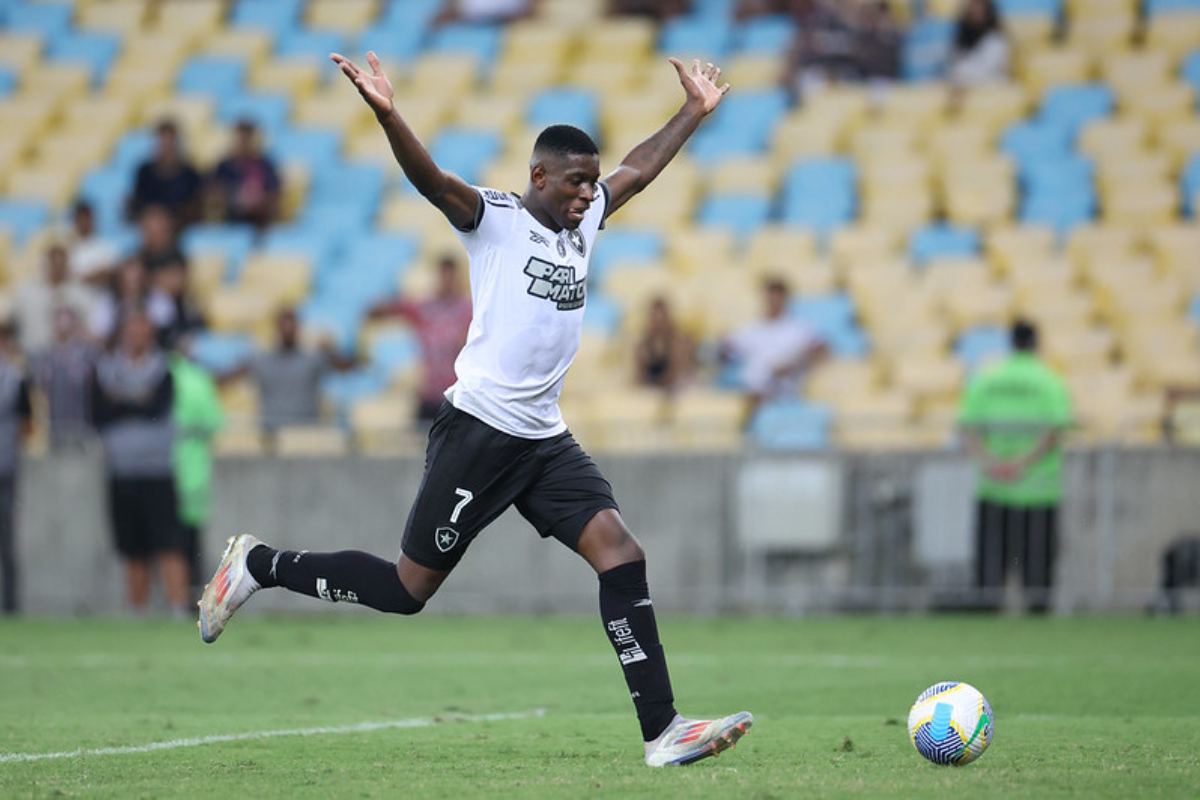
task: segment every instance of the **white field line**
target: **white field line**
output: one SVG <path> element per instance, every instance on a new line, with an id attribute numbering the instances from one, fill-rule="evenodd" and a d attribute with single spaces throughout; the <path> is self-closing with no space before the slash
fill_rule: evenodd
<path id="1" fill-rule="evenodd" d="M 478 715 L 452 715 L 361 723 L 352 725 L 256 731 L 178 739 L 141 745 L 73 750 L 41 753 L 0 753 L 0 763 L 23 762 L 91 756 L 136 754 L 221 743 L 294 736 L 335 735 L 396 729 L 429 727 L 449 722 L 470 723 L 536 718 L 545 715 L 543 708 L 524 712 Z"/>

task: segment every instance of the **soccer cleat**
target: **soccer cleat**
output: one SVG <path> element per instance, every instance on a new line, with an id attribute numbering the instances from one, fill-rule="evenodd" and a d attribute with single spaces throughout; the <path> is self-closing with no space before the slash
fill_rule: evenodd
<path id="1" fill-rule="evenodd" d="M 217 639 L 232 616 L 247 599 L 261 587 L 250 574 L 247 565 L 247 556 L 253 548 L 264 543 L 249 534 L 240 534 L 230 538 L 214 577 L 205 587 L 198 605 L 200 610 L 198 624 L 203 642 L 212 643 Z"/>
<path id="2" fill-rule="evenodd" d="M 646 743 L 645 763 L 649 766 L 658 767 L 669 765 L 686 765 L 720 753 L 734 746 L 753 724 L 753 717 L 750 712 L 744 711 L 716 720 L 691 720 L 678 716 L 656 740 Z"/>

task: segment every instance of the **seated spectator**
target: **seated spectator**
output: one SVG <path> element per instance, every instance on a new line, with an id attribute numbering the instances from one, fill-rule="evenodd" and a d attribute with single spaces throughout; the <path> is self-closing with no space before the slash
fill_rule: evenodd
<path id="1" fill-rule="evenodd" d="M 108 283 L 120 257 L 117 247 L 114 243 L 96 234 L 93 207 L 85 200 L 80 200 L 73 206 L 71 230 L 68 239 L 68 254 L 73 278 L 86 286 L 94 287 L 99 292 Z"/>
<path id="2" fill-rule="evenodd" d="M 664 20 L 676 15 L 686 13 L 690 6 L 690 0 L 608 0 L 608 14 L 615 15 L 634 15 L 651 17 L 659 21 Z"/>
<path id="3" fill-rule="evenodd" d="M 435 24 L 442 24 L 450 22 L 485 23 L 508 22 L 529 16 L 533 10 L 533 0 L 446 0 L 443 8 L 435 20 Z"/>
<path id="4" fill-rule="evenodd" d="M 152 275 L 163 268 L 186 263 L 186 258 L 178 244 L 176 227 L 173 218 L 167 209 L 160 205 L 152 205 L 145 208 L 138 220 L 141 237 L 141 243 L 136 256 L 148 273 Z"/>
<path id="5" fill-rule="evenodd" d="M 188 336 L 207 327 L 203 315 L 190 291 L 188 266 L 181 262 L 177 262 L 159 270 L 153 279 L 154 288 L 170 301 L 173 311 L 171 321 L 160 329 L 160 340 L 165 348 L 172 349 L 180 338 Z"/>
<path id="6" fill-rule="evenodd" d="M 200 174 L 185 157 L 180 146 L 178 128 L 173 120 L 164 120 L 157 126 L 157 148 L 153 158 L 140 165 L 136 174 L 133 195 L 130 201 L 129 215 L 131 219 L 139 219 L 147 205 L 161 205 L 167 209 L 176 225 L 181 228 L 199 219 L 201 212 L 201 194 L 202 184 Z"/>
<path id="7" fill-rule="evenodd" d="M 131 608 L 142 612 L 149 602 L 152 560 L 158 569 L 168 603 L 177 617 L 189 616 L 187 538 L 179 520 L 172 459 L 175 435 L 172 420 L 173 382 L 166 357 L 154 342 L 154 327 L 144 312 L 134 311 L 123 320 L 118 348 L 98 360 L 92 390 L 92 417 L 103 441 L 109 480 L 111 521 L 116 547 L 124 563 L 128 598 Z"/>
<path id="8" fill-rule="evenodd" d="M 957 23 L 953 47 L 950 57 L 948 71 L 949 80 L 957 89 L 1005 80 L 1009 76 L 1010 64 L 1010 47 L 993 0 L 967 0 Z"/>
<path id="9" fill-rule="evenodd" d="M 108 292 L 103 295 L 93 310 L 89 322 L 89 332 L 94 339 L 107 347 L 111 344 L 128 316 L 135 312 L 145 314 L 156 331 L 168 330 L 174 323 L 175 309 L 172 299 L 152 284 L 140 260 L 133 257 L 118 268 Z"/>
<path id="10" fill-rule="evenodd" d="M 651 302 L 645 330 L 637 344 L 636 353 L 636 384 L 671 390 L 679 388 L 692 374 L 695 364 L 695 343 L 687 334 L 680 330 L 665 299 L 657 296 Z"/>
<path id="11" fill-rule="evenodd" d="M 807 323 L 786 314 L 788 290 L 783 280 L 771 279 L 764 286 L 765 315 L 763 319 L 740 328 L 729 337 L 722 347 L 724 357 L 740 364 L 741 382 L 751 401 L 751 414 L 762 402 L 796 397 L 804 372 L 827 355 L 827 345 Z"/>
<path id="12" fill-rule="evenodd" d="M 797 13 L 797 30 L 788 62 L 788 89 L 799 98 L 806 97 L 830 84 L 861 79 L 858 49 L 860 34 L 860 24 L 854 0 L 810 0 Z"/>
<path id="13" fill-rule="evenodd" d="M 22 442 L 32 431 L 32 410 L 29 391 L 29 383 L 20 366 L 21 355 L 17 346 L 14 328 L 8 321 L 0 324 L 0 612 L 8 616 L 19 611 L 18 584 L 18 569 L 16 561 L 16 482 Z"/>
<path id="14" fill-rule="evenodd" d="M 321 421 L 321 379 L 332 370 L 350 369 L 356 362 L 351 358 L 342 358 L 327 341 L 317 350 L 302 349 L 299 338 L 299 324 L 294 310 L 286 309 L 278 314 L 276 321 L 277 344 L 273 350 L 257 354 L 235 369 L 218 376 L 219 383 L 225 383 L 249 375 L 254 379 L 259 397 L 260 427 L 269 439 L 282 427 L 294 425 L 315 425 Z"/>
<path id="15" fill-rule="evenodd" d="M 736 19 L 743 20 L 761 16 L 790 14 L 797 3 L 793 0 L 739 0 L 735 8 L 734 15 Z"/>
<path id="16" fill-rule="evenodd" d="M 248 223 L 262 230 L 277 219 L 282 182 L 273 161 L 263 153 L 255 124 L 247 119 L 237 122 L 232 152 L 219 163 L 212 177 L 215 198 L 220 204 L 222 219 L 228 222 Z"/>
<path id="17" fill-rule="evenodd" d="M 67 307 L 57 309 L 54 318 L 55 342 L 40 355 L 33 359 L 32 366 L 34 382 L 45 398 L 48 415 L 50 447 L 54 449 L 76 448 L 89 438 L 91 422 L 91 388 L 99 350 L 85 338 L 81 318 L 74 309 Z"/>
<path id="18" fill-rule="evenodd" d="M 859 5 L 858 54 L 858 70 L 862 79 L 880 90 L 900 77 L 903 32 L 891 15 L 890 6 L 886 0 L 872 0 Z"/>
<path id="19" fill-rule="evenodd" d="M 371 317 L 400 316 L 412 325 L 421 346 L 423 374 L 418 391 L 418 421 L 431 424 L 445 398 L 445 392 L 456 380 L 455 361 L 466 341 L 472 315 L 471 298 L 464 288 L 458 261 L 454 256 L 446 255 L 439 260 L 437 285 L 433 297 L 419 301 L 403 298 L 377 306 L 371 310 Z"/>
<path id="20" fill-rule="evenodd" d="M 24 284 L 17 291 L 14 299 L 15 319 L 22 349 L 28 354 L 33 355 L 41 352 L 52 344 L 54 338 L 53 326 L 55 310 L 61 307 L 68 307 L 81 315 L 89 314 L 92 305 L 93 295 L 80 284 L 72 281 L 67 249 L 62 244 L 53 244 L 47 250 L 42 277 Z"/>

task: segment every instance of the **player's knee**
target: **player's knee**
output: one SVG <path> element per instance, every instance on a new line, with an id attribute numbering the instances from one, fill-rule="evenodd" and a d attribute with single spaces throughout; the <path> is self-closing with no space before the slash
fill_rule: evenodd
<path id="1" fill-rule="evenodd" d="M 637 540 L 614 510 L 607 510 L 599 513 L 587 524 L 580 538 L 578 550 L 599 573 L 616 566 L 645 559 L 645 553 Z"/>

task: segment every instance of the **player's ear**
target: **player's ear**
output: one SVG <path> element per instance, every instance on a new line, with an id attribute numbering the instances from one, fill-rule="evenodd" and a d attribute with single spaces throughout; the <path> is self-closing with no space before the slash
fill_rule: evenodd
<path id="1" fill-rule="evenodd" d="M 533 163 L 531 168 L 530 177 L 531 183 L 540 190 L 545 188 L 547 177 L 545 166 L 541 161 Z"/>

